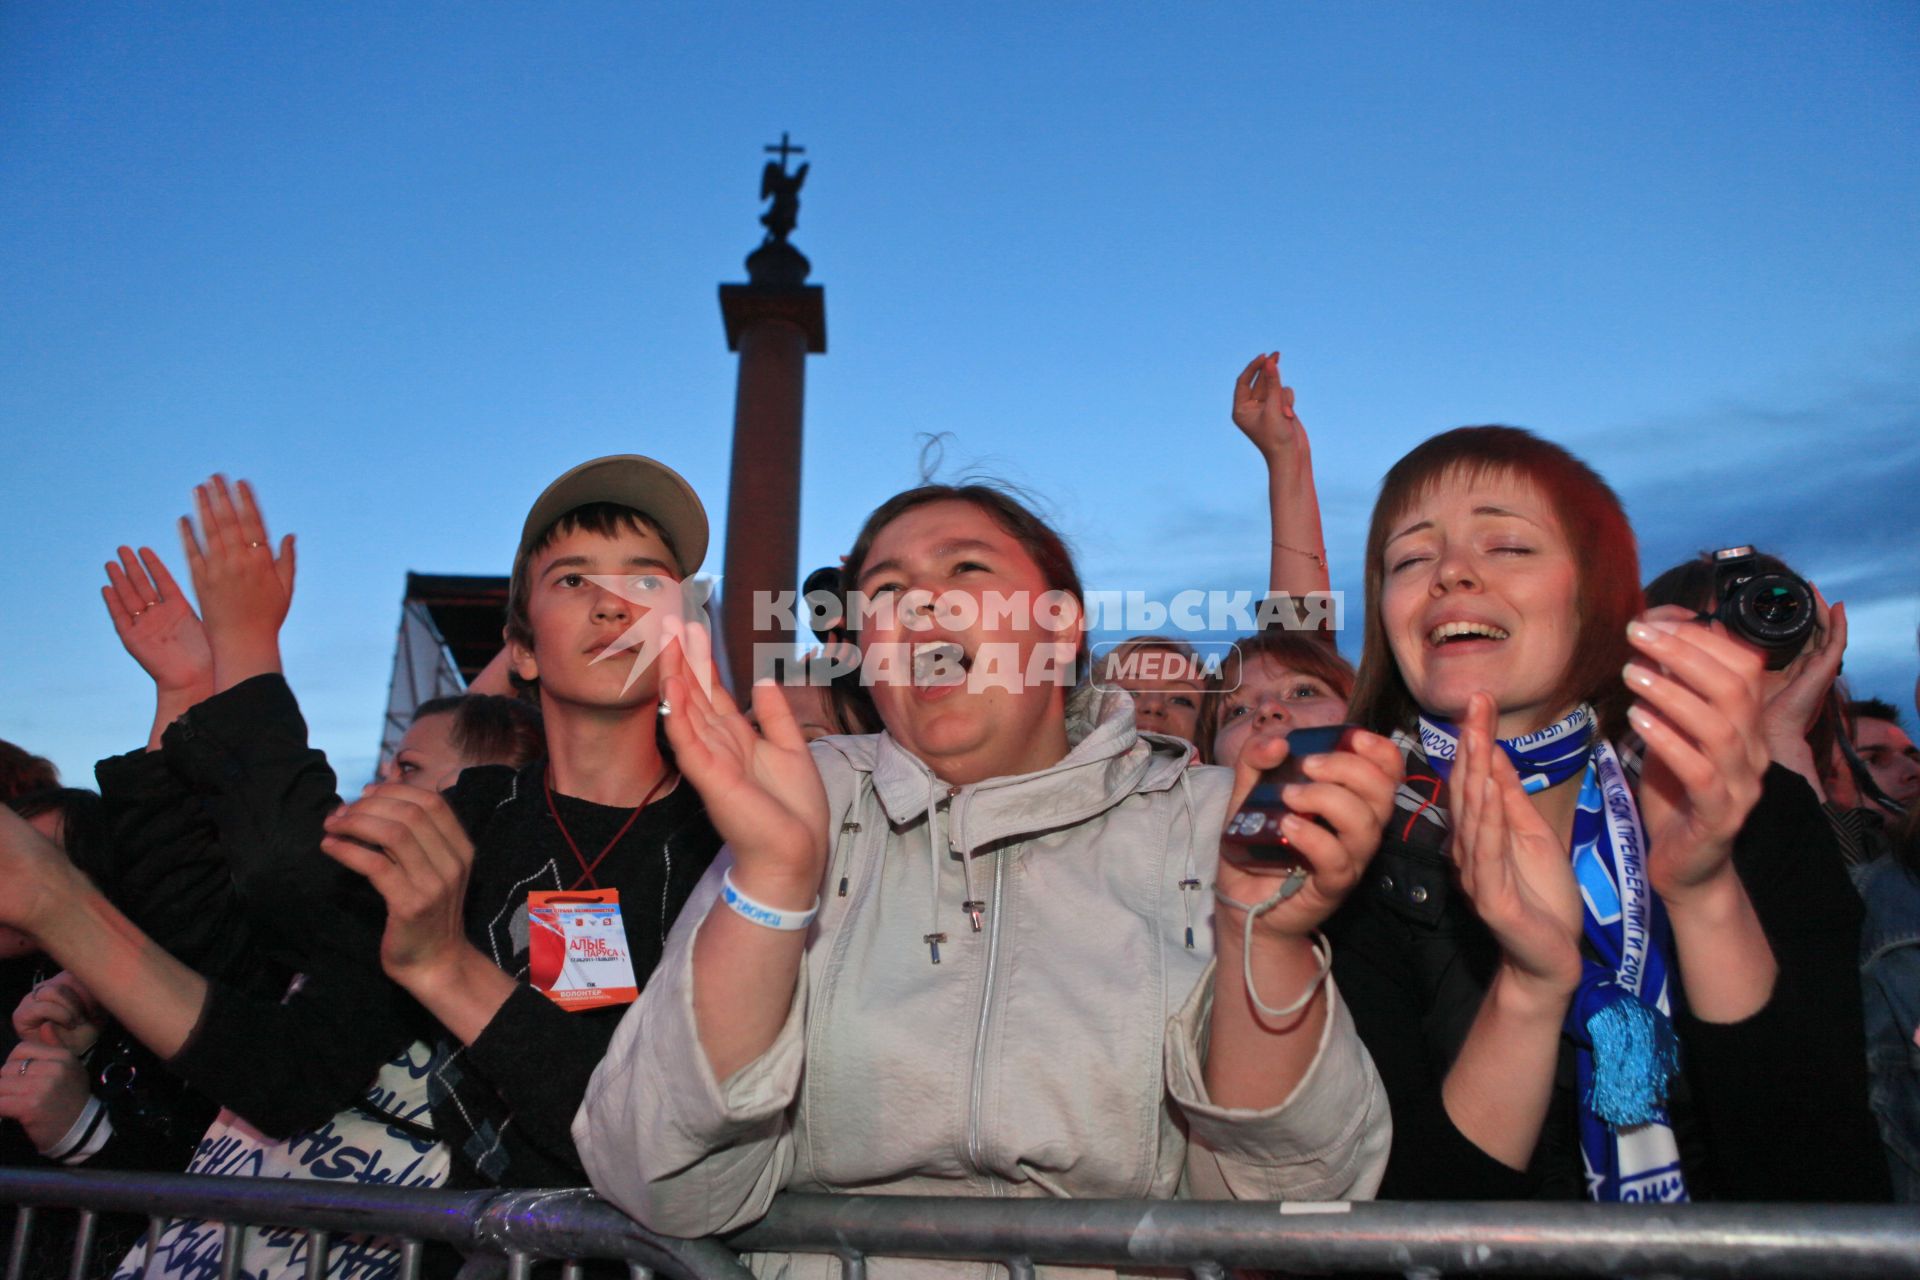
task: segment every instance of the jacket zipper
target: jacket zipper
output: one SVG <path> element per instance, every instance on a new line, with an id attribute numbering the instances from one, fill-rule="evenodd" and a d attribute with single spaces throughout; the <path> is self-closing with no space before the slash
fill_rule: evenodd
<path id="1" fill-rule="evenodd" d="M 985 979 L 976 1034 L 968 1123 L 968 1152 L 970 1161 L 978 1173 L 986 1174 L 981 1148 L 981 1121 L 985 1053 L 997 961 L 998 940 L 1002 898 L 1003 860 L 999 850 L 995 854 Z M 999 1194 L 997 1182 L 989 1178 L 989 1186 L 995 1195 Z M 950 807 L 949 822 L 952 827 L 952 815 Z"/>

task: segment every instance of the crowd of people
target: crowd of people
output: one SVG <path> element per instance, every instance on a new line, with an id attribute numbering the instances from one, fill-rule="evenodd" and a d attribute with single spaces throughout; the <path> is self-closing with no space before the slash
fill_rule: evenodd
<path id="1" fill-rule="evenodd" d="M 1731 550 L 1673 567 L 1643 588 L 1633 530 L 1606 481 L 1562 447 L 1523 430 L 1489 425 L 1440 433 L 1388 469 L 1367 532 L 1357 668 L 1328 628 L 1279 607 L 1210 662 L 1187 637 L 1146 636 L 1094 653 L 1069 543 L 1022 496 L 995 484 L 925 484 L 882 501 L 855 532 L 838 577 L 846 599 L 833 682 L 723 686 L 698 616 L 674 603 L 708 549 L 702 501 L 669 466 L 632 454 L 591 460 L 559 477 L 532 503 L 512 565 L 502 657 L 471 693 L 423 704 L 378 779 L 351 796 L 310 741 L 278 647 L 296 581 L 294 539 L 273 540 L 251 488 L 209 479 L 180 531 L 190 595 L 151 548 L 119 547 L 102 591 L 113 628 L 156 692 L 145 744 L 96 766 L 97 791 L 63 788 L 47 761 L 0 742 L 0 975 L 15 1037 L 0 1073 L 0 1161 L 421 1186 L 592 1187 L 657 1232 L 698 1237 L 751 1224 L 783 1190 L 993 1197 L 1867 1202 L 1920 1199 L 1920 761 L 1893 705 L 1846 695 L 1846 615 L 1777 559 Z M 1271 510 L 1268 596 L 1294 602 L 1330 587 L 1308 437 L 1272 354 L 1236 379 L 1231 417 L 1265 459 Z M 221 1226 L 176 1218 L 146 1241 L 144 1219 L 118 1227 L 103 1274 L 216 1275 Z M 241 1238 L 243 1276 L 308 1275 L 302 1234 L 258 1228 Z M 368 1236 L 335 1245 L 329 1276 L 397 1274 L 397 1246 Z M 762 1274 L 833 1276 L 837 1258 L 756 1256 Z M 953 1263 L 876 1258 L 888 1276 L 953 1274 Z M 1756 581 L 1769 592 L 1756 623 L 1733 600 Z M 1063 615 L 980 604 L 1064 599 Z"/>

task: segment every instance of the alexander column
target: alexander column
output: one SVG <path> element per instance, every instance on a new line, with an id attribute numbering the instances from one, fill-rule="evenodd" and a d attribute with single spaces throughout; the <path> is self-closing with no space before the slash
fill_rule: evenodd
<path id="1" fill-rule="evenodd" d="M 756 593 L 796 591 L 805 358 L 826 351 L 824 296 L 821 286 L 805 284 L 811 263 L 788 242 L 796 222 L 800 190 L 809 169 L 807 162 L 788 172 L 788 156 L 805 153 L 783 134 L 781 144 L 764 148 L 779 158 L 764 165 L 760 198 L 773 202 L 759 221 L 768 229 L 762 243 L 745 260 L 750 282 L 719 286 L 728 347 L 740 355 L 721 598 L 721 630 L 735 694 L 744 701 L 751 679 L 768 671 L 767 662 L 754 663 L 755 646 L 792 646 L 793 633 L 785 627 L 754 631 L 752 604 Z M 761 655 L 790 650 L 760 649 Z"/>

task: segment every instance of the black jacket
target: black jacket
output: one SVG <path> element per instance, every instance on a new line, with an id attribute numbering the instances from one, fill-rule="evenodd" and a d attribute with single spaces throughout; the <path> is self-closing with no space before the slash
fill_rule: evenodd
<path id="1" fill-rule="evenodd" d="M 526 893 L 573 885 L 573 856 L 554 823 L 543 791 L 544 759 L 518 772 L 498 766 L 468 770 L 446 796 L 476 846 L 465 911 L 468 939 L 522 984 L 471 1046 L 455 1043 L 379 966 L 385 904 L 364 880 L 318 851 L 319 821 L 336 803 L 331 769 L 305 742 L 305 727 L 291 692 L 279 676 L 261 676 L 198 704 L 166 737 L 167 766 L 190 784 L 220 838 L 216 849 L 206 842 L 206 828 L 177 819 L 161 829 L 186 832 L 174 847 L 149 851 L 153 865 L 123 868 L 119 882 L 165 884 L 202 893 L 219 929 L 200 928 L 178 909 L 166 914 L 186 952 L 236 966 L 262 956 L 298 966 L 306 979 L 283 1005 L 231 980 L 216 981 L 191 1040 L 171 1062 L 176 1070 L 269 1134 L 284 1135 L 314 1126 L 358 1100 L 381 1063 L 416 1038 L 439 1043 L 430 1094 L 436 1131 L 452 1150 L 455 1183 L 525 1186 L 577 1185 L 585 1179 L 568 1130 L 623 1008 L 567 1013 L 527 984 Z M 642 983 L 658 959 L 669 927 L 721 843 L 692 787 L 684 783 L 645 810 L 598 872 L 600 884 L 619 889 L 636 976 Z M 554 801 L 581 848 L 597 853 L 630 813 L 558 795 Z M 222 862 L 224 879 L 187 870 L 211 857 Z M 150 904 L 136 919 L 162 919 Z M 209 936 L 230 929 L 246 937 Z"/>
<path id="2" fill-rule="evenodd" d="M 1854 962 L 1862 914 L 1815 796 L 1799 776 L 1775 766 L 1765 776 L 1763 796 L 1735 843 L 1734 862 L 1779 963 L 1779 978 L 1768 1005 L 1740 1024 L 1708 1024 L 1676 1008 L 1683 1070 L 1671 1108 L 1692 1198 L 1750 1201 L 1882 1201 L 1889 1193 L 1866 1102 L 1862 1015 Z M 1336 981 L 1388 1089 L 1395 1141 L 1380 1195 L 1384 1199 L 1583 1198 L 1571 1041 L 1563 1041 L 1553 1099 L 1529 1170 L 1517 1172 L 1485 1153 L 1454 1127 L 1441 1100 L 1441 1084 L 1479 1009 L 1499 956 L 1498 944 L 1454 884 L 1451 861 L 1428 826 L 1397 810 L 1381 848 L 1356 892 L 1329 923 Z"/>

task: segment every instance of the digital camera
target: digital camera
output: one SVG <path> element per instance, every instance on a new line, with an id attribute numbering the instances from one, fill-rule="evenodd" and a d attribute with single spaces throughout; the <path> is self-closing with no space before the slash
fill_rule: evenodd
<path id="1" fill-rule="evenodd" d="M 1705 615 L 1707 621 L 1720 620 L 1731 634 L 1766 652 L 1768 670 L 1784 668 L 1805 645 L 1816 625 L 1816 600 L 1808 582 L 1789 571 L 1764 569 L 1751 546 L 1738 546 L 1715 551 L 1712 557 L 1714 574 L 1711 612 Z"/>
<path id="2" fill-rule="evenodd" d="M 1338 750 L 1348 734 L 1356 729 L 1354 725 L 1341 724 L 1295 729 L 1287 735 L 1289 753 L 1279 766 L 1265 771 L 1226 826 L 1223 836 L 1223 855 L 1234 861 L 1264 866 L 1301 864 L 1301 860 L 1281 830 L 1281 821 L 1290 810 L 1279 794 L 1287 784 L 1308 781 L 1300 766 L 1307 756 Z M 1329 830 L 1334 829 L 1322 818 L 1315 816 L 1312 820 Z"/>

